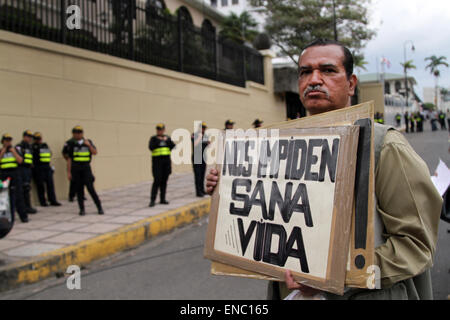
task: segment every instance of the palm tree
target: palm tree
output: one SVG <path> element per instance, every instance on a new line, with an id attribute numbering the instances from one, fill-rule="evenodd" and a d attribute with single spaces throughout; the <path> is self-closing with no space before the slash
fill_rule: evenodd
<path id="1" fill-rule="evenodd" d="M 449 64 L 444 60 L 448 60 L 445 56 L 442 56 L 438 57 L 434 55 L 429 57 L 425 58 L 425 61 L 430 61 L 430 62 L 426 67 L 426 69 L 429 69 L 431 74 L 435 77 L 435 104 L 438 110 L 438 101 L 437 97 L 438 93 L 438 80 L 440 76 L 440 71 L 438 68 L 441 66 L 449 67 Z"/>
<path id="2" fill-rule="evenodd" d="M 361 70 L 367 71 L 367 68 L 365 67 L 368 63 L 365 59 L 364 55 L 362 54 L 360 54 L 354 53 L 354 65 L 355 67 L 358 71 L 358 76 Z"/>
<path id="3" fill-rule="evenodd" d="M 407 70 L 414 69 L 416 69 L 416 67 L 413 63 L 413 60 L 409 60 L 404 63 L 400 63 L 404 70 L 404 72 L 407 72 Z"/>
<path id="4" fill-rule="evenodd" d="M 406 104 L 408 107 L 408 90 L 409 92 L 407 76 L 408 70 L 412 69 L 416 69 L 416 67 L 413 63 L 413 60 L 409 60 L 404 63 L 400 63 L 403 68 L 405 76 L 405 90 Z"/>

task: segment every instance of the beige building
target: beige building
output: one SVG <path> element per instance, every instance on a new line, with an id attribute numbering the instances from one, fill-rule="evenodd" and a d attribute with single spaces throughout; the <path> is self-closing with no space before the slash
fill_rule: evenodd
<path id="1" fill-rule="evenodd" d="M 400 112 L 404 111 L 408 108 L 408 110 L 417 111 L 419 107 L 418 103 L 419 99 L 414 90 L 414 87 L 417 83 L 414 77 L 409 76 L 407 80 L 408 84 L 408 107 L 407 106 L 405 92 L 406 92 L 404 75 L 398 74 L 386 73 L 383 75 L 375 73 L 371 73 L 367 74 L 359 75 L 359 82 L 362 84 L 374 84 L 379 83 L 382 85 L 382 89 L 384 93 L 384 101 L 385 107 L 389 110 L 393 110 L 393 112 Z M 384 88 L 382 81 L 382 76 L 384 79 Z"/>
<path id="2" fill-rule="evenodd" d="M 262 118 L 267 123 L 285 120 L 285 105 L 273 94 L 273 75 L 270 52 L 264 52 L 264 84 L 248 81 L 241 87 L 83 49 L 0 30 L 0 133 L 8 132 L 14 136 L 14 143 L 18 143 L 24 130 L 40 131 L 53 152 L 52 162 L 55 167 L 55 183 L 58 197 L 67 198 L 68 182 L 66 176 L 66 165 L 61 153 L 64 142 L 70 137 L 72 126 L 79 125 L 85 127 L 85 136 L 93 140 L 99 151 L 92 164 L 98 190 L 109 189 L 151 180 L 151 161 L 148 143 L 150 136 L 154 134 L 156 123 L 165 122 L 168 135 L 178 128 L 184 128 L 192 132 L 195 120 L 206 121 L 209 127 L 222 129 L 226 119 L 233 119 L 238 127 L 249 128 L 256 117 Z M 180 4 L 188 8 L 195 24 L 200 25 L 206 16 L 214 22 L 215 11 L 198 9 L 198 0 L 166 0 L 167 7 L 174 12 Z M 173 166 L 175 172 L 192 170 L 190 165 Z"/>
<path id="3" fill-rule="evenodd" d="M 439 111 L 440 110 L 447 111 L 447 109 L 450 109 L 450 94 L 448 93 L 445 95 L 442 94 L 442 88 L 438 88 L 437 93 L 437 102 L 436 100 L 436 88 L 434 87 L 425 87 L 423 88 L 423 92 L 424 102 L 427 103 L 438 104 Z M 445 89 L 449 92 L 450 92 L 450 87 L 449 89 Z"/>

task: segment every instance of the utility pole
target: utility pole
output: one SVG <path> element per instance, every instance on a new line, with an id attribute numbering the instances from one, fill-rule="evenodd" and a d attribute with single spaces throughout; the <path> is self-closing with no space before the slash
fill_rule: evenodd
<path id="1" fill-rule="evenodd" d="M 335 0 L 332 0 L 333 10 L 333 19 L 334 35 L 334 40 L 337 41 L 338 41 L 337 24 L 336 13 L 336 9 Z"/>

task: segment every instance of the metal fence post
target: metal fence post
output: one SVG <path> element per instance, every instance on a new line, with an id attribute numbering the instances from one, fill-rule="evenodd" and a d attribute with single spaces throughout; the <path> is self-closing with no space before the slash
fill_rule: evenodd
<path id="1" fill-rule="evenodd" d="M 183 47 L 183 36 L 182 23 L 181 14 L 178 13 L 177 17 L 178 27 L 178 53 L 179 71 L 182 72 L 183 72 L 184 68 L 183 63 L 184 56 Z"/>
<path id="2" fill-rule="evenodd" d="M 66 32 L 66 0 L 60 0 L 60 16 L 61 34 L 61 42 L 65 44 L 67 43 Z"/>
<path id="3" fill-rule="evenodd" d="M 135 13 L 136 8 L 135 7 L 135 1 L 133 0 L 129 0 L 127 8 L 128 32 L 129 55 L 130 59 L 134 61 L 134 43 L 133 28 L 133 24 Z"/>
<path id="4" fill-rule="evenodd" d="M 218 46 L 218 42 L 217 37 L 215 32 L 214 35 L 214 50 L 213 54 L 214 58 L 214 79 L 217 80 L 218 78 L 218 51 L 217 53 Z"/>
<path id="5" fill-rule="evenodd" d="M 246 49 L 245 45 L 242 45 L 243 57 L 243 82 L 244 88 L 246 85 L 247 78 L 246 61 Z"/>

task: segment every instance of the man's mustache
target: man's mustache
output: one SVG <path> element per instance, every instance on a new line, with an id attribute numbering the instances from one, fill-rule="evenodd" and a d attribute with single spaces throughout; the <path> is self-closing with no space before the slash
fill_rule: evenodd
<path id="1" fill-rule="evenodd" d="M 321 92 L 325 94 L 326 94 L 327 98 L 329 98 L 329 93 L 327 89 L 321 88 L 320 84 L 315 86 L 308 86 L 303 93 L 303 97 L 305 98 L 310 92 L 315 91 Z"/>

